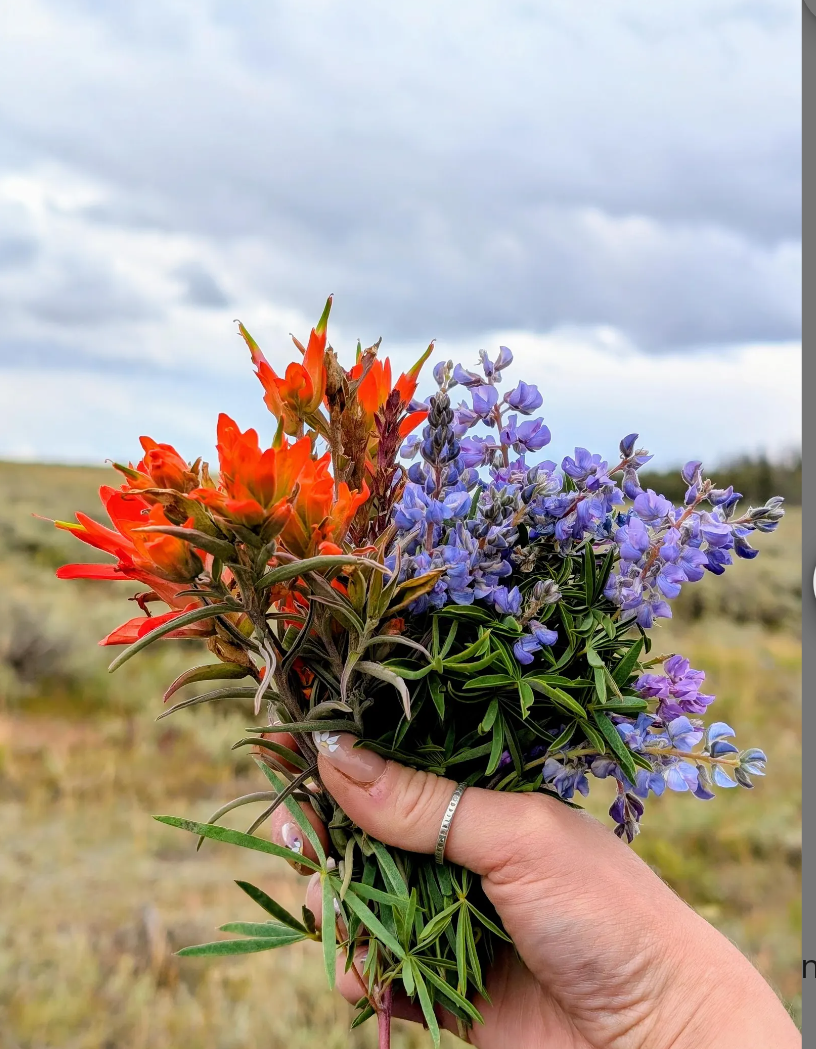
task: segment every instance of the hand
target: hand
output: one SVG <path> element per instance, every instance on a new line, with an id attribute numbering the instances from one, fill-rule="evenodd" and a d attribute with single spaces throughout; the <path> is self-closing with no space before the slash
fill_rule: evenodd
<path id="1" fill-rule="evenodd" d="M 486 1022 L 469 1030 L 470 1042 L 481 1049 L 695 1049 L 785 1049 L 802 1045 L 799 1032 L 772 990 L 739 950 L 676 896 L 633 851 L 593 817 L 539 794 L 508 794 L 469 787 L 458 805 L 447 842 L 446 858 L 477 873 L 517 949 L 506 948 L 497 957 L 485 983 L 492 1002 L 475 1001 Z M 319 767 L 323 784 L 351 819 L 371 836 L 408 851 L 431 854 L 455 782 L 392 763 L 371 752 L 353 748 L 354 736 L 340 735 L 336 749 L 320 748 Z M 352 1003 L 365 993 L 356 969 L 345 972 L 342 958 L 338 965 L 337 988 Z M 273 836 L 290 847 L 295 839 L 314 856 L 282 809 L 275 812 Z M 395 1002 L 394 1014 L 421 1022 L 421 1011 L 406 999 Z M 319 898 L 310 885 L 306 903 L 319 915 Z M 440 1022 L 455 1032 L 456 1020 L 440 1013 Z"/>

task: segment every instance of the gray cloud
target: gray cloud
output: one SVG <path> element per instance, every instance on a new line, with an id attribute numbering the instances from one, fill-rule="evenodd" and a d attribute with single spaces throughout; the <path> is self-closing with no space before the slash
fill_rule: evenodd
<path id="1" fill-rule="evenodd" d="M 543 332 L 566 325 L 612 325 L 648 351 L 796 338 L 799 331 L 799 12 L 782 0 L 690 0 L 682 5 L 645 5 L 639 0 L 566 6 L 480 0 L 444 6 L 423 2 L 395 7 L 365 0 L 355 5 L 176 1 L 150 13 L 132 4 L 42 1 L 30 24 L 17 13 L 0 36 L 0 135 L 9 145 L 2 171 L 25 172 L 52 162 L 105 189 L 101 198 L 72 205 L 89 230 L 198 240 L 216 257 L 240 259 L 228 285 L 237 299 L 259 298 L 312 316 L 330 290 L 346 323 L 395 339 L 471 336 L 505 326 Z M 73 325 L 160 320 L 169 300 L 112 276 L 80 237 L 53 262 L 65 272 L 35 292 L 13 289 L 32 324 Z M 168 278 L 188 305 L 206 310 L 226 306 L 225 282 L 207 263 L 171 263 Z M 36 231 L 40 253 L 48 254 L 51 231 L 41 222 Z"/>

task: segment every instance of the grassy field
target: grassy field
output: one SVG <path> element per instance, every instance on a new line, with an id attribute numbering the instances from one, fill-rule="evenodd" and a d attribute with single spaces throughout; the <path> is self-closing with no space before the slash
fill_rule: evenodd
<path id="1" fill-rule="evenodd" d="M 256 854 L 208 843 L 197 856 L 187 836 L 153 822 L 150 813 L 165 812 L 204 819 L 225 800 L 258 787 L 253 763 L 229 751 L 246 723 L 246 714 L 203 707 L 156 724 L 162 686 L 190 662 L 192 643 L 158 646 L 111 677 L 105 673 L 110 653 L 95 646 L 96 639 L 129 615 L 126 599 L 137 588 L 124 584 L 59 583 L 52 573 L 65 560 L 86 560 L 86 548 L 31 514 L 65 519 L 77 508 L 96 512 L 96 486 L 111 477 L 105 470 L 0 464 L 0 876 L 0 1044 L 6 1049 L 263 1049 L 375 1045 L 373 1029 L 347 1033 L 350 1010 L 324 987 L 320 958 L 314 944 L 235 960 L 176 959 L 179 946 L 210 939 L 218 923 L 256 918 L 255 907 L 231 882 L 245 877 L 296 907 L 303 884 L 285 865 Z M 768 775 L 753 791 L 724 791 L 710 804 L 677 794 L 651 802 L 636 848 L 682 896 L 748 953 L 797 1015 L 800 974 L 800 515 L 793 510 L 777 534 L 759 539 L 763 555 L 751 564 L 740 562 L 721 579 L 708 578 L 681 598 L 675 619 L 654 638 L 656 651 L 681 651 L 708 674 L 720 718 L 736 726 L 741 745 L 761 744 L 770 755 Z M 427 1044 L 424 1034 L 405 1027 L 394 1038 L 400 1049 Z M 598 789 L 597 811 L 610 803 Z"/>

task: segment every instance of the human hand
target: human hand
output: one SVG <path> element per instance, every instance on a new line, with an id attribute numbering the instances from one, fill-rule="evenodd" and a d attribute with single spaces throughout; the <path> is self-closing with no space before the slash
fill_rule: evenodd
<path id="1" fill-rule="evenodd" d="M 543 795 L 503 793 L 469 787 L 458 806 L 446 845 L 446 858 L 476 873 L 515 945 L 500 952 L 485 982 L 492 1001 L 475 1001 L 486 1022 L 469 1030 L 470 1042 L 481 1049 L 697 1049 L 708 1046 L 720 1049 L 788 1049 L 802 1044 L 799 1032 L 772 990 L 739 950 L 676 896 L 635 853 L 597 820 Z M 351 819 L 372 837 L 408 851 L 430 854 L 456 783 L 386 761 L 372 752 L 354 748 L 354 736 L 340 735 L 336 749 L 320 748 L 319 769 L 323 784 Z M 281 808 L 274 814 L 273 837 L 291 847 L 295 837 L 307 856 L 311 849 Z M 366 988 L 354 966 L 347 972 L 339 960 L 337 987 L 351 1003 L 360 999 Z M 421 1011 L 406 999 L 394 1003 L 394 1015 L 421 1021 Z M 319 915 L 321 907 L 310 886 L 306 903 Z M 440 1013 L 440 1023 L 455 1032 L 455 1018 Z"/>

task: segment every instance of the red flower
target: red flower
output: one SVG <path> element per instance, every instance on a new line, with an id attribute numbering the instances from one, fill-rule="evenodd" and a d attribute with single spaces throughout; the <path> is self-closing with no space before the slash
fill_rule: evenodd
<path id="1" fill-rule="evenodd" d="M 412 400 L 416 391 L 420 371 L 433 349 L 433 342 L 407 373 L 402 373 L 393 388 L 390 359 L 380 360 L 375 358 L 364 372 L 363 361 L 356 363 L 348 374 L 351 380 L 359 380 L 357 391 L 358 402 L 372 421 L 374 415 L 383 408 L 393 391 L 397 391 L 402 409 L 406 408 Z M 400 422 L 399 431 L 401 437 L 405 437 L 427 417 L 427 411 L 420 410 L 406 415 Z"/>
<path id="2" fill-rule="evenodd" d="M 143 491 L 156 488 L 186 493 L 199 485 L 198 462 L 190 467 L 172 445 L 158 442 L 145 435 L 139 439 L 145 455 L 135 468 L 132 464 L 126 467 L 120 464 L 113 464 L 127 479 L 128 483 L 124 486 L 125 490 L 134 490 Z"/>
<path id="3" fill-rule="evenodd" d="M 316 412 L 322 403 L 326 387 L 326 373 L 324 359 L 327 337 L 327 324 L 332 301 L 330 296 L 316 327 L 312 331 L 306 349 L 294 340 L 303 353 L 303 363 L 293 362 L 289 364 L 283 378 L 277 375 L 254 340 L 239 322 L 239 331 L 249 347 L 256 373 L 265 391 L 264 401 L 276 419 L 283 420 L 284 432 L 290 435 L 295 435 L 300 432 L 303 421 Z"/>
<path id="4" fill-rule="evenodd" d="M 103 646 L 126 644 L 132 644 L 157 628 L 173 620 L 198 607 L 195 601 L 180 609 L 173 609 L 163 614 L 155 616 L 139 616 L 129 620 L 115 629 L 98 643 Z M 196 638 L 205 637 L 213 633 L 212 624 L 208 621 L 188 625 L 165 635 L 165 639 Z"/>
<path id="5" fill-rule="evenodd" d="M 152 525 L 171 525 L 159 504 L 150 505 L 142 496 L 102 486 L 100 496 L 114 528 L 103 526 L 83 513 L 77 513 L 77 523 L 55 522 L 58 527 L 68 531 L 87 544 L 111 554 L 118 560 L 116 564 L 65 565 L 56 571 L 59 578 L 111 579 L 130 578 L 148 584 L 169 604 L 173 604 L 178 588 L 167 584 L 189 582 L 202 571 L 202 560 L 188 543 L 174 537 L 152 533 L 141 533 L 136 530 Z"/>
<path id="6" fill-rule="evenodd" d="M 290 447 L 284 440 L 281 447 L 261 450 L 257 433 L 253 428 L 242 433 L 231 417 L 221 413 L 218 422 L 218 449 L 220 468 L 220 483 L 218 489 L 200 488 L 191 491 L 190 496 L 221 516 L 249 528 L 265 527 L 273 535 L 280 531 L 292 513 L 290 502 L 303 469 L 310 460 L 311 444 L 309 438 L 303 438 Z"/>
<path id="7" fill-rule="evenodd" d="M 369 488 L 364 483 L 362 491 L 352 492 L 345 482 L 341 482 L 335 498 L 334 480 L 329 471 L 330 456 L 328 453 L 317 461 L 309 460 L 299 478 L 299 490 L 292 506 L 293 511 L 281 533 L 281 541 L 288 551 L 300 557 L 311 556 L 321 550 L 325 552 L 342 552 L 336 542 L 345 538 L 351 522 L 360 506 L 366 501 L 369 495 Z"/>

